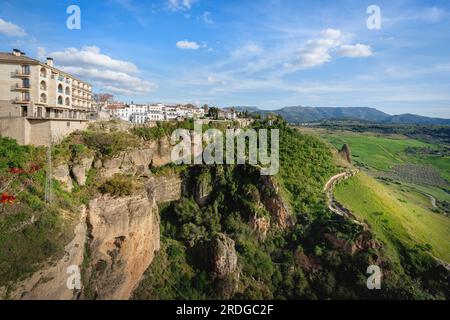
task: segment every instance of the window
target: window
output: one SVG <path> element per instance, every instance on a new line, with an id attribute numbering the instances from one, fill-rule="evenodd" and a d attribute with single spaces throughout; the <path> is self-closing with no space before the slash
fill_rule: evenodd
<path id="1" fill-rule="evenodd" d="M 22 73 L 26 75 L 30 75 L 30 66 L 28 65 L 23 65 L 22 68 Z"/>
<path id="2" fill-rule="evenodd" d="M 70 106 L 70 99 L 67 97 L 65 100 L 65 104 L 66 106 Z"/>
<path id="3" fill-rule="evenodd" d="M 45 68 L 41 68 L 40 72 L 40 76 L 43 78 L 47 78 L 47 70 Z"/>
<path id="4" fill-rule="evenodd" d="M 66 95 L 70 95 L 70 88 L 68 87 L 66 87 L 65 92 Z"/>
<path id="5" fill-rule="evenodd" d="M 58 86 L 58 93 L 63 93 L 63 87 L 60 83 Z"/>
<path id="6" fill-rule="evenodd" d="M 42 93 L 40 96 L 40 102 L 43 103 L 47 103 L 47 97 L 45 93 Z"/>
<path id="7" fill-rule="evenodd" d="M 43 91 L 47 91 L 47 85 L 45 81 L 41 81 L 40 85 L 40 89 Z"/>
<path id="8" fill-rule="evenodd" d="M 62 96 L 58 96 L 58 103 L 59 105 L 63 105 L 63 97 Z"/>
<path id="9" fill-rule="evenodd" d="M 30 88 L 30 80 L 28 79 L 24 79 L 23 78 L 22 83 L 23 88 Z"/>

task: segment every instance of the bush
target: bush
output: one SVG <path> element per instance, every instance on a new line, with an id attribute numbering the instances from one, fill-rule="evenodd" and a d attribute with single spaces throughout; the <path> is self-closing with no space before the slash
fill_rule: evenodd
<path id="1" fill-rule="evenodd" d="M 105 156 L 112 156 L 117 154 L 130 148 L 138 146 L 138 141 L 131 135 L 125 132 L 115 132 L 109 133 L 103 132 L 89 131 L 87 132 L 83 132 L 84 141 L 88 147 L 92 149 L 97 151 L 100 155 Z"/>
<path id="2" fill-rule="evenodd" d="M 120 174 L 116 174 L 114 177 L 100 185 L 99 190 L 102 194 L 109 194 L 115 197 L 120 197 L 129 196 L 133 193 L 136 188 L 131 176 L 128 176 Z"/>

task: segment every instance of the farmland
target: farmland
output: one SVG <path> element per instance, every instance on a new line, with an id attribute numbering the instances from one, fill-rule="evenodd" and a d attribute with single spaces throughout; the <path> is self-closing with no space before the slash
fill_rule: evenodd
<path id="1" fill-rule="evenodd" d="M 351 150 L 354 165 L 363 170 L 358 175 L 338 185 L 334 191 L 336 200 L 351 211 L 358 219 L 368 224 L 378 239 L 383 242 L 388 256 L 402 269 L 402 250 L 414 250 L 420 248 L 436 257 L 450 262 L 450 218 L 448 217 L 450 205 L 449 183 L 450 179 L 450 165 L 449 148 L 446 144 L 421 141 L 398 134 L 388 134 L 369 132 L 356 132 L 337 130 L 327 130 L 320 128 L 298 128 L 303 132 L 319 136 L 339 150 L 344 144 L 348 144 Z"/>
<path id="2" fill-rule="evenodd" d="M 432 206 L 429 200 L 421 194 L 394 184 L 387 185 L 378 181 L 363 172 L 339 185 L 335 188 L 335 196 L 338 201 L 353 212 L 359 220 L 367 222 L 375 234 L 384 244 L 389 255 L 394 261 L 399 261 L 398 242 L 409 248 L 419 247 L 427 247 L 433 255 L 450 263 L 450 219 L 442 215 L 432 212 Z"/>

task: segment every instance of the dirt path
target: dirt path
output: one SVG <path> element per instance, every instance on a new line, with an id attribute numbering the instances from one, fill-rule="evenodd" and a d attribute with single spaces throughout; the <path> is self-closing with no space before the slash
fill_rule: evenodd
<path id="1" fill-rule="evenodd" d="M 365 224 L 357 220 L 355 216 L 350 211 L 335 200 L 333 192 L 334 187 L 340 182 L 349 178 L 357 174 L 360 170 L 353 170 L 338 174 L 330 178 L 325 185 L 324 190 L 327 196 L 328 204 L 328 208 L 334 213 L 345 218 L 353 221 L 353 222 L 362 226 L 366 229 L 369 229 L 368 225 Z M 450 264 L 432 255 L 431 255 L 435 260 L 437 262 L 446 269 L 450 272 Z M 436 199 L 432 196 L 428 194 L 424 193 L 430 198 L 433 207 L 436 207 Z"/>
<path id="2" fill-rule="evenodd" d="M 334 176 L 329 179 L 325 185 L 324 190 L 327 196 L 328 206 L 329 210 L 338 215 L 351 220 L 355 223 L 363 226 L 367 226 L 365 224 L 358 221 L 354 215 L 350 211 L 335 200 L 333 192 L 334 187 L 340 182 L 349 178 L 357 174 L 360 170 L 352 170 L 350 171 L 343 172 Z"/>

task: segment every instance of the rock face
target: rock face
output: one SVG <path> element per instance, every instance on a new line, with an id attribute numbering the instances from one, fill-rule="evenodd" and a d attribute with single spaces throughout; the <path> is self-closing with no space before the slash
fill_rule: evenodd
<path id="1" fill-rule="evenodd" d="M 146 194 L 121 198 L 112 198 L 106 195 L 90 201 L 88 213 L 89 237 L 89 278 L 87 288 L 85 288 L 85 298 L 104 299 L 128 299 L 141 277 L 152 261 L 155 253 L 160 247 L 159 217 L 158 209 L 154 200 L 149 200 Z"/>
<path id="2" fill-rule="evenodd" d="M 350 164 L 352 164 L 352 156 L 350 148 L 348 144 L 344 144 L 342 148 L 339 152 L 339 155 L 344 159 Z"/>
<path id="3" fill-rule="evenodd" d="M 71 192 L 73 188 L 73 185 L 72 180 L 70 174 L 69 166 L 66 164 L 62 164 L 57 166 L 53 169 L 53 178 L 61 183 L 63 189 L 69 192 Z"/>
<path id="4" fill-rule="evenodd" d="M 86 182 L 87 175 L 89 171 L 89 170 L 92 166 L 94 159 L 94 157 L 90 157 L 88 158 L 84 158 L 78 161 L 78 163 L 74 164 L 71 169 L 72 174 L 75 180 L 80 186 L 84 186 Z"/>
<path id="5" fill-rule="evenodd" d="M 214 282 L 215 286 L 215 291 L 219 299 L 230 299 L 237 290 L 239 281 L 239 271 L 237 254 L 235 248 L 235 241 L 224 234 L 218 234 L 215 238 L 200 245 L 200 259 L 205 269 L 213 274 L 215 278 Z"/>
<path id="6" fill-rule="evenodd" d="M 153 176 L 148 179 L 145 185 L 149 198 L 154 198 L 157 203 L 171 202 L 172 201 L 178 200 L 181 198 L 182 190 L 182 178 L 178 175 L 171 175 L 167 176 L 161 176 L 157 177 Z"/>
<path id="7" fill-rule="evenodd" d="M 293 222 L 287 205 L 279 193 L 277 185 L 271 176 L 261 176 L 262 182 L 265 188 L 271 191 L 272 196 L 268 197 L 268 196 L 263 197 L 262 201 L 266 208 L 271 214 L 274 227 L 282 230 L 292 226 Z"/>
<path id="8" fill-rule="evenodd" d="M 203 206 L 206 205 L 209 199 L 211 193 L 213 189 L 213 186 L 212 179 L 209 172 L 206 172 L 200 175 L 195 187 L 195 199 L 199 206 Z"/>
<path id="9" fill-rule="evenodd" d="M 267 218 L 263 217 L 257 218 L 258 217 L 253 217 L 250 221 L 250 225 L 253 231 L 257 232 L 259 234 L 261 239 L 263 240 L 265 239 L 270 228 L 270 222 Z"/>
<path id="10" fill-rule="evenodd" d="M 213 240 L 212 247 L 212 269 L 218 278 L 223 278 L 237 270 L 237 256 L 235 248 L 235 241 L 230 238 L 224 234 L 220 234 Z"/>
<path id="11" fill-rule="evenodd" d="M 86 226 L 86 209 L 82 208 L 79 221 L 75 228 L 75 235 L 73 239 L 65 248 L 65 253 L 63 257 L 54 264 L 37 272 L 27 279 L 20 283 L 14 293 L 9 297 L 14 300 L 16 299 L 33 300 L 71 300 L 78 299 L 81 290 L 74 289 L 72 290 L 68 288 L 67 283 L 71 275 L 80 270 L 83 260 L 83 256 L 87 229 Z M 76 270 L 68 268 L 74 268 Z"/>
<path id="12" fill-rule="evenodd" d="M 103 161 L 102 167 L 99 173 L 104 178 L 109 178 L 118 173 L 128 174 L 149 175 L 149 167 L 157 167 L 165 165 L 171 162 L 171 151 L 170 142 L 167 137 L 157 141 L 149 142 L 143 149 L 125 152 L 123 152 L 117 156 Z"/>

